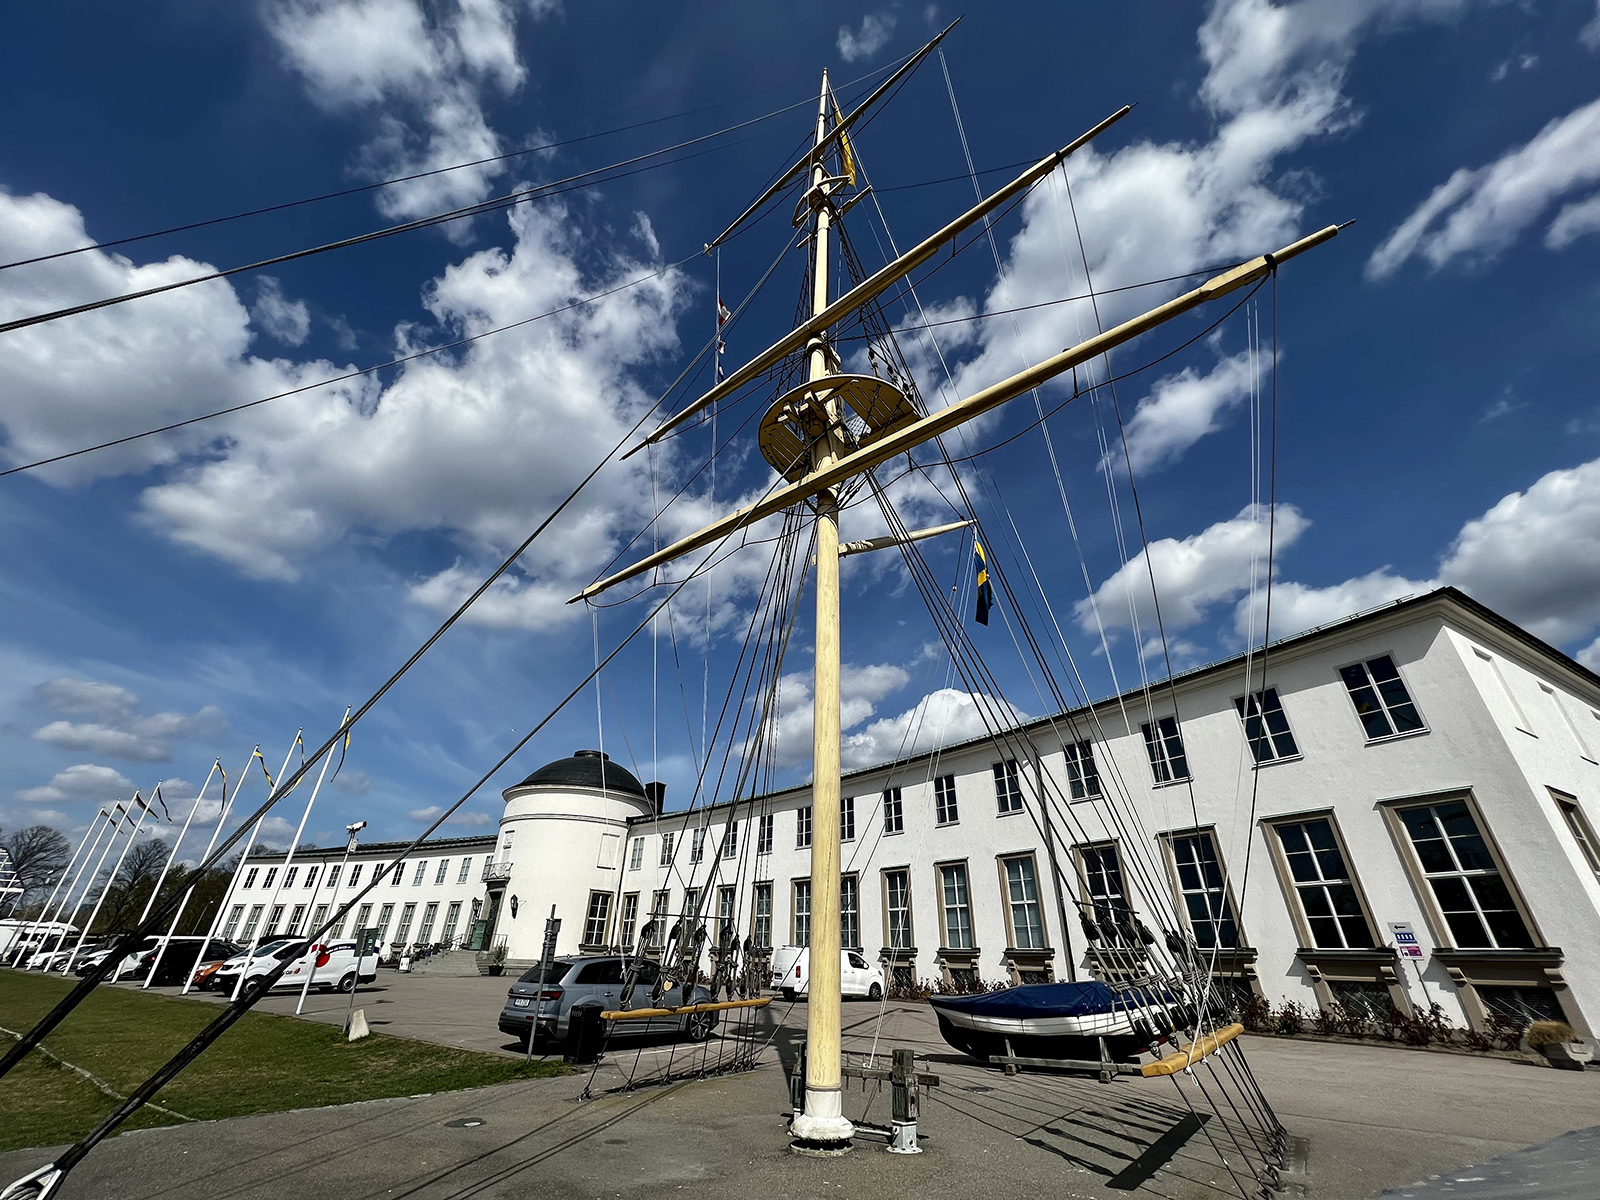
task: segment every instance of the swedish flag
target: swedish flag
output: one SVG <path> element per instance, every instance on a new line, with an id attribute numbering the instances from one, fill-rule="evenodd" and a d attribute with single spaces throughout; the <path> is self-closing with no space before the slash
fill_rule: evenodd
<path id="1" fill-rule="evenodd" d="M 985 553 L 980 542 L 975 539 L 974 544 L 976 563 L 976 607 L 975 618 L 978 623 L 987 626 L 989 622 L 989 612 L 994 603 L 992 586 L 989 579 Z"/>

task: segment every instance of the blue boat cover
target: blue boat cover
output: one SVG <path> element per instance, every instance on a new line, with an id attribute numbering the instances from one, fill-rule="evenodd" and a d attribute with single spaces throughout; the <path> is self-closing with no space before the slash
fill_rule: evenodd
<path id="1" fill-rule="evenodd" d="M 1023 1018 L 1047 1016 L 1084 1016 L 1115 1011 L 1117 1007 L 1113 989 L 1101 981 L 1025 985 L 997 991 L 967 996 L 932 996 L 929 1002 L 937 1008 L 956 1010 L 976 1015 L 1004 1018 Z"/>

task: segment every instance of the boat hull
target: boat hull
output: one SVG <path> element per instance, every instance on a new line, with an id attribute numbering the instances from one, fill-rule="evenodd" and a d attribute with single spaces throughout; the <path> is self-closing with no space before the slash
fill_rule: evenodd
<path id="1" fill-rule="evenodd" d="M 937 996 L 930 998 L 943 1039 L 955 1049 L 982 1060 L 1009 1053 L 1024 1057 L 1097 1062 L 1101 1057 L 1101 1040 L 1114 1061 L 1131 1061 L 1155 1039 L 1173 1027 L 1188 1024 L 1181 1006 L 1146 1008 L 1132 1012 L 1105 983 L 1028 985 L 975 996 Z"/>

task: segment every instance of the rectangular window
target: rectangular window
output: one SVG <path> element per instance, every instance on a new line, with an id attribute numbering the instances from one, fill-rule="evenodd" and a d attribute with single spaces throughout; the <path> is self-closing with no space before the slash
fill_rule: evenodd
<path id="1" fill-rule="evenodd" d="M 755 884 L 754 892 L 752 935 L 753 948 L 760 950 L 772 949 L 772 907 L 773 887 L 770 882 Z"/>
<path id="2" fill-rule="evenodd" d="M 1399 809 L 1396 813 L 1409 836 L 1420 865 L 1457 948 L 1529 948 L 1535 943 L 1468 804 L 1461 800 Z"/>
<path id="3" fill-rule="evenodd" d="M 738 836 L 739 830 L 736 822 L 730 821 L 725 831 L 721 851 L 721 857 L 726 860 L 735 859 L 738 855 Z"/>
<path id="4" fill-rule="evenodd" d="M 362 930 L 370 927 L 370 919 L 373 906 L 370 904 L 364 904 L 359 908 L 354 933 L 358 933 Z"/>
<path id="5" fill-rule="evenodd" d="M 717 906 L 717 928 L 719 941 L 723 930 L 734 929 L 736 894 L 734 886 L 723 886 L 718 889 Z"/>
<path id="6" fill-rule="evenodd" d="M 472 857 L 463 857 L 457 877 L 457 883 L 458 885 L 467 883 L 470 876 Z"/>
<path id="7" fill-rule="evenodd" d="M 1244 726 L 1245 734 L 1256 763 L 1267 763 L 1297 756 L 1299 752 L 1276 689 L 1268 688 L 1263 691 L 1248 696 L 1236 698 L 1234 702 Z"/>
<path id="8" fill-rule="evenodd" d="M 397 887 L 401 885 L 404 873 L 404 864 L 402 860 L 393 864 L 394 868 L 390 877 L 390 885 Z"/>
<path id="9" fill-rule="evenodd" d="M 663 832 L 658 863 L 660 867 L 669 867 L 672 863 L 675 846 L 675 832 Z"/>
<path id="10" fill-rule="evenodd" d="M 640 898 L 638 893 L 627 893 L 623 898 L 622 918 L 620 932 L 621 949 L 626 954 L 632 954 L 637 925 Z"/>
<path id="11" fill-rule="evenodd" d="M 1177 875 L 1180 895 L 1192 934 L 1200 948 L 1229 948 L 1238 946 L 1238 930 L 1213 834 L 1207 830 L 1191 834 L 1173 836 L 1169 842 Z"/>
<path id="12" fill-rule="evenodd" d="M 1015 759 L 992 764 L 995 786 L 998 814 L 1003 815 L 1021 812 L 1023 808 L 1022 794 L 1018 776 L 1018 765 Z"/>
<path id="13" fill-rule="evenodd" d="M 890 949 L 909 949 L 913 947 L 908 870 L 900 869 L 885 872 L 887 940 Z"/>
<path id="14" fill-rule="evenodd" d="M 305 880 L 303 886 L 307 889 L 313 888 L 319 872 L 319 867 L 314 865 L 307 868 Z"/>
<path id="15" fill-rule="evenodd" d="M 764 814 L 760 819 L 757 851 L 757 855 L 770 855 L 773 851 L 773 837 L 775 818 L 773 814 Z"/>
<path id="16" fill-rule="evenodd" d="M 941 892 L 941 910 L 943 918 L 944 949 L 974 949 L 967 870 L 964 863 L 940 866 Z"/>
<path id="17" fill-rule="evenodd" d="M 450 859 L 440 859 L 438 865 L 435 875 L 434 882 L 435 886 L 442 885 L 446 882 L 449 863 Z"/>
<path id="18" fill-rule="evenodd" d="M 389 903 L 381 906 L 377 924 L 378 933 L 377 938 L 379 942 L 387 941 L 387 933 L 393 916 L 394 904 Z"/>
<path id="19" fill-rule="evenodd" d="M 344 915 L 338 916 L 333 927 L 329 932 L 328 937 L 328 941 L 333 941 L 338 940 L 344 937 L 345 923 L 348 918 L 347 911 Z"/>
<path id="20" fill-rule="evenodd" d="M 842 797 L 840 812 L 840 841 L 853 841 L 855 837 L 855 801 L 853 797 Z"/>
<path id="21" fill-rule="evenodd" d="M 437 902 L 428 902 L 424 908 L 422 921 L 418 936 L 418 942 L 423 945 L 431 945 L 433 932 L 439 906 Z"/>
<path id="22" fill-rule="evenodd" d="M 1134 933 L 1118 848 L 1114 842 L 1079 847 L 1078 854 L 1083 874 L 1084 887 L 1094 919 L 1103 939 L 1115 945 L 1120 939 L 1132 942 Z"/>
<path id="23" fill-rule="evenodd" d="M 1040 950 L 1045 948 L 1042 915 L 1037 886 L 1034 859 L 1030 856 L 1022 856 L 1003 860 L 1011 934 L 1011 946 L 1016 949 Z"/>
<path id="24" fill-rule="evenodd" d="M 231 910 L 229 918 L 224 928 L 222 935 L 223 940 L 231 941 L 238 927 L 244 911 L 244 905 L 235 905 Z"/>
<path id="25" fill-rule="evenodd" d="M 811 883 L 809 879 L 793 881 L 793 945 L 803 947 L 810 946 L 811 894 Z"/>
<path id="26" fill-rule="evenodd" d="M 253 887 L 259 868 L 250 868 L 247 872 L 241 888 L 247 889 Z"/>
<path id="27" fill-rule="evenodd" d="M 690 857 L 690 864 L 697 864 L 703 860 L 706 831 L 703 827 L 692 830 L 692 839 Z"/>
<path id="28" fill-rule="evenodd" d="M 242 941 L 249 943 L 255 936 L 263 910 L 263 905 L 255 905 L 250 908 L 250 912 L 240 936 Z"/>
<path id="29" fill-rule="evenodd" d="M 1301 821 L 1280 823 L 1273 826 L 1283 850 L 1292 885 L 1311 933 L 1314 947 L 1328 949 L 1369 948 L 1375 945 L 1370 926 L 1330 819 L 1315 818 Z"/>
<path id="30" fill-rule="evenodd" d="M 285 875 L 283 887 L 288 889 L 293 887 L 298 873 L 300 869 L 297 865 L 288 868 Z"/>
<path id="31" fill-rule="evenodd" d="M 404 904 L 402 909 L 400 921 L 396 934 L 396 942 L 403 947 L 407 945 L 417 906 L 415 902 Z"/>
<path id="32" fill-rule="evenodd" d="M 419 886 L 423 884 L 425 878 L 427 865 L 427 860 L 421 860 L 416 863 L 415 871 L 413 875 L 412 886 Z"/>
<path id="33" fill-rule="evenodd" d="M 1553 798 L 1589 869 L 1600 878 L 1600 845 L 1587 819 L 1574 798 L 1552 792 Z"/>
<path id="34" fill-rule="evenodd" d="M 263 881 L 262 887 L 267 888 L 272 887 L 278 872 L 278 868 L 269 868 Z"/>
<path id="35" fill-rule="evenodd" d="M 1175 717 L 1160 717 L 1154 724 L 1144 723 L 1141 728 L 1155 783 L 1162 784 L 1189 779 L 1189 770 L 1181 736 Z"/>
<path id="36" fill-rule="evenodd" d="M 284 905 L 275 905 L 270 910 L 266 926 L 263 932 L 263 937 L 272 937 L 277 933 L 280 927 L 284 911 Z"/>
<path id="37" fill-rule="evenodd" d="M 859 896 L 858 878 L 854 875 L 843 875 L 841 879 L 840 901 L 841 945 L 846 948 L 860 949 Z"/>
<path id="38" fill-rule="evenodd" d="M 1390 656 L 1384 655 L 1362 663 L 1356 663 L 1340 669 L 1340 674 L 1363 726 L 1368 740 L 1375 740 L 1426 728 Z"/>
<path id="39" fill-rule="evenodd" d="M 307 906 L 303 904 L 293 906 L 287 931 L 289 936 L 300 936 L 303 931 L 303 925 Z"/>
<path id="40" fill-rule="evenodd" d="M 1092 743 L 1087 740 L 1068 744 L 1064 748 L 1070 795 L 1073 800 L 1099 797 L 1103 795 L 1101 783 L 1094 757 Z"/>
<path id="41" fill-rule="evenodd" d="M 328 917 L 329 905 L 322 904 L 317 906 L 312 918 L 311 927 L 312 934 L 317 930 L 321 930 Z"/>
<path id="42" fill-rule="evenodd" d="M 629 869 L 633 871 L 641 870 L 642 866 L 644 849 L 644 838 L 633 838 L 630 843 Z"/>
<path id="43" fill-rule="evenodd" d="M 903 832 L 903 810 L 901 789 L 897 786 L 885 789 L 882 795 L 883 817 L 883 830 L 885 834 L 894 834 Z"/>
<path id="44" fill-rule="evenodd" d="M 669 909 L 669 892 L 665 890 L 654 891 L 649 944 L 653 950 L 660 951 L 664 947 L 667 928 L 667 920 Z"/>
<path id="45" fill-rule="evenodd" d="M 603 946 L 607 944 L 612 893 L 605 891 L 591 891 L 586 917 L 583 944 L 587 946 Z"/>
<path id="46" fill-rule="evenodd" d="M 337 889 L 341 873 L 341 865 L 335 864 L 329 868 L 325 881 L 325 885 L 331 889 Z"/>
<path id="47" fill-rule="evenodd" d="M 804 848 L 812 846 L 812 806 L 808 805 L 797 810 L 796 837 L 796 848 Z"/>
<path id="48" fill-rule="evenodd" d="M 462 905 L 461 901 L 454 901 L 449 904 L 446 910 L 444 925 L 441 931 L 441 943 L 448 948 L 453 945 L 460 916 Z"/>
<path id="49" fill-rule="evenodd" d="M 955 784 L 956 780 L 954 774 L 936 777 L 934 781 L 934 793 L 936 825 L 950 825 L 959 821 Z"/>
<path id="50" fill-rule="evenodd" d="M 351 888 L 355 888 L 359 885 L 363 864 L 358 863 L 352 866 L 348 883 Z"/>

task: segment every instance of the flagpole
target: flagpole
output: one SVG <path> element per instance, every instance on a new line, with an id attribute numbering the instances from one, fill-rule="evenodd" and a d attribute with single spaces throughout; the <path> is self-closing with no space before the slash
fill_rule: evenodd
<path id="1" fill-rule="evenodd" d="M 803 1111 L 794 1115 L 790 1130 L 799 1149 L 838 1151 L 848 1149 L 855 1127 L 842 1113 L 841 1024 L 840 826 L 841 688 L 838 493 L 830 489 L 817 495 L 816 546 L 817 578 L 814 642 L 813 833 L 811 852 L 811 927 L 807 1013 L 806 1075 Z M 813 168 L 810 198 L 813 217 L 812 260 L 812 317 L 827 310 L 831 213 L 826 170 L 820 153 Z M 842 417 L 837 396 L 827 399 L 826 429 L 811 447 L 812 470 L 822 470 L 847 451 L 838 433 Z M 831 349 L 821 331 L 810 341 L 808 379 L 815 382 L 833 373 Z M 829 87 L 824 71 L 816 127 L 816 146 L 821 147 L 827 135 Z"/>
<path id="2" fill-rule="evenodd" d="M 108 815 L 108 829 L 112 835 L 106 842 L 94 867 L 85 878 L 80 878 L 79 882 L 83 885 L 66 923 L 68 929 L 73 928 L 78 914 L 92 887 L 93 883 L 111 848 L 120 834 L 120 822 L 115 814 L 120 813 L 127 815 L 119 800 Z M 65 930 L 55 946 L 58 951 L 69 936 Z"/>
<path id="3" fill-rule="evenodd" d="M 127 854 L 136 840 L 149 809 L 142 801 L 140 793 L 136 791 L 131 802 L 140 806 L 140 815 L 128 840 L 120 852 L 116 863 L 107 879 L 73 950 L 68 956 L 62 970 L 64 976 L 68 974 L 113 885 Z"/>
<path id="4" fill-rule="evenodd" d="M 272 910 L 283 887 L 283 880 L 293 859 L 294 845 L 298 843 L 298 831 L 294 842 L 288 851 L 264 913 L 264 922 L 253 931 L 251 940 L 245 952 L 245 960 L 229 1000 L 236 1000 L 242 988 L 244 980 L 252 963 L 253 955 L 260 942 L 266 921 L 270 921 L 272 917 Z M 296 738 L 289 749 L 277 778 L 283 778 L 293 754 L 295 745 L 302 745 L 303 728 L 297 732 Z M 246 851 L 246 856 L 266 818 L 264 816 L 252 832 Z M 269 775 L 269 788 L 276 787 Z M 265 762 L 263 758 L 262 763 L 265 772 Z M 305 826 L 302 818 L 301 829 Z M 323 770 L 327 769 L 325 760 Z M 221 916 L 221 907 L 217 916 Z"/>
<path id="5" fill-rule="evenodd" d="M 200 862 L 209 860 L 214 846 L 227 822 L 235 799 L 245 783 L 250 765 L 259 749 L 259 742 L 241 769 L 232 796 L 228 795 L 226 771 L 222 768 L 224 798 L 221 812 Z M 187 887 L 163 941 L 159 956 L 170 942 L 199 880 L 195 879 Z M 207 932 L 206 943 L 211 941 L 233 889 L 231 883 Z M 193 974 L 185 981 L 180 993 L 185 996 L 193 985 Z M 247 857 L 247 853 L 239 859 L 241 867 Z M 236 879 L 240 867 L 236 866 L 234 875 Z"/>
<path id="6" fill-rule="evenodd" d="M 23 932 L 22 938 L 11 957 L 14 965 L 20 961 L 21 950 L 39 926 L 55 901 L 65 882 L 70 876 L 100 817 L 105 815 L 103 808 L 87 827 L 70 860 L 57 880 L 49 896 L 34 919 Z"/>
<path id="7" fill-rule="evenodd" d="M 84 869 L 99 847 L 102 836 L 111 829 L 115 822 L 112 812 L 102 808 L 99 814 L 106 818 L 106 824 L 100 828 L 76 876 L 62 897 L 52 922 L 54 924 L 62 924 L 61 918 L 73 896 L 84 880 Z M 56 931 L 56 940 L 51 952 L 59 951 L 67 939 L 67 929 L 72 928 L 69 920 L 63 929 Z M 40 969 L 43 969 L 43 947 L 41 943 Z M 75 906 L 72 915 L 76 914 Z"/>
<path id="8" fill-rule="evenodd" d="M 157 898 L 190 826 L 203 800 L 204 793 L 212 778 L 220 768 L 220 757 L 215 761 L 198 793 L 176 841 L 139 920 L 141 925 L 147 917 Z M 146 979 L 140 989 L 149 989 L 171 936 L 161 939 Z"/>

